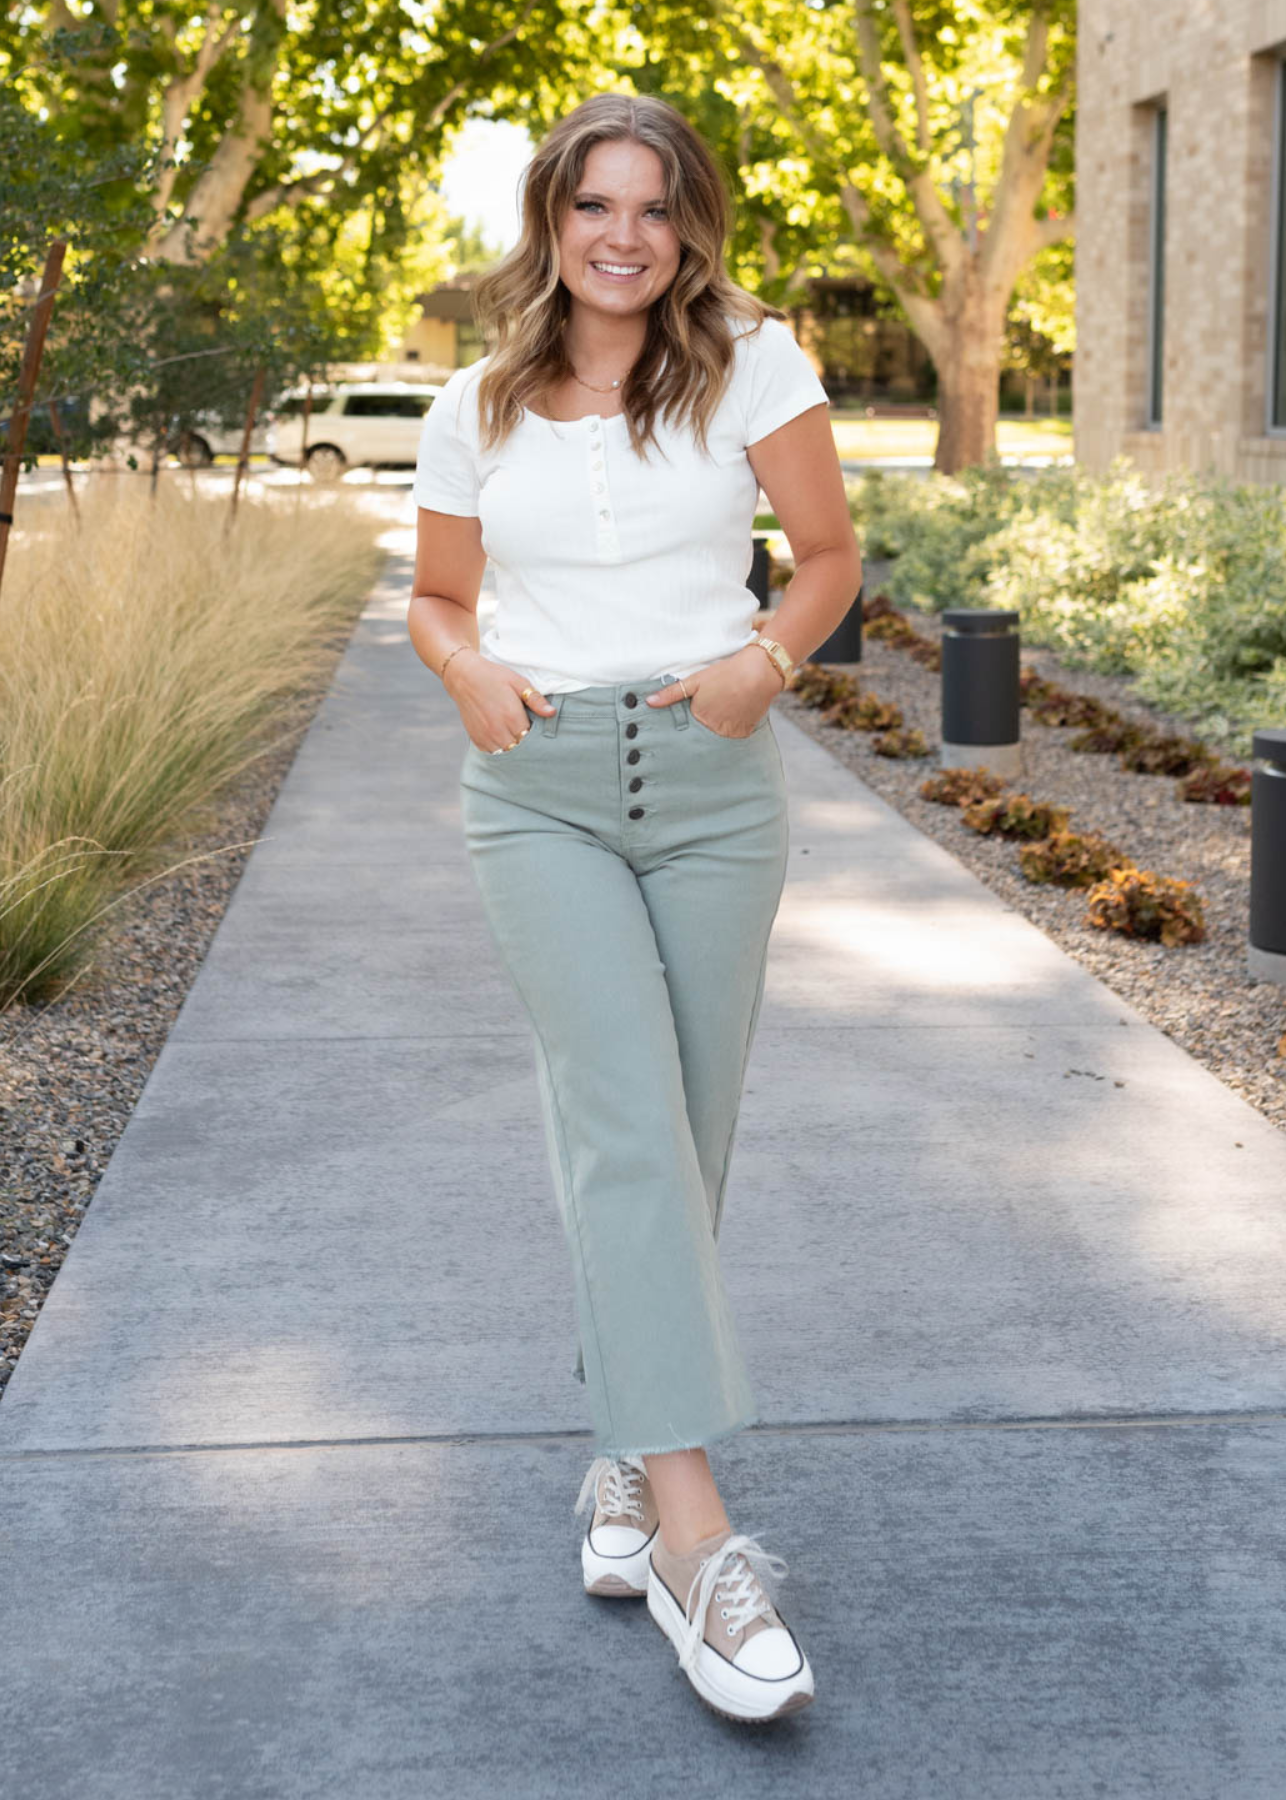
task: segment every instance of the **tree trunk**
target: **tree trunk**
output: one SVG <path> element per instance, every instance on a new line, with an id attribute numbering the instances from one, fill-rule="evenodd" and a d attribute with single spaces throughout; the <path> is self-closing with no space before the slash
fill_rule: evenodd
<path id="1" fill-rule="evenodd" d="M 0 463 L 0 581 L 3 576 L 10 530 L 13 520 L 19 476 L 30 411 L 36 389 L 46 336 L 56 294 L 60 283 L 68 239 L 54 240 L 47 253 L 37 299 L 27 328 L 15 399 L 8 423 L 7 446 Z"/>
<path id="2" fill-rule="evenodd" d="M 939 430 L 933 468 L 951 475 L 966 467 L 987 462 L 994 458 L 1003 342 L 1003 301 L 997 306 L 970 281 L 963 296 L 944 295 L 944 328 L 934 356 L 939 380 L 938 400 Z"/>

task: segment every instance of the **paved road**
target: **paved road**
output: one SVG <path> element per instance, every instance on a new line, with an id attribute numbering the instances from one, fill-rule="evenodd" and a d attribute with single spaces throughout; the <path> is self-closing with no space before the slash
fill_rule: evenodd
<path id="1" fill-rule="evenodd" d="M 573 1501 L 591 1449 L 581 1390 L 571 1378 L 572 1288 L 543 1155 L 529 1033 L 491 948 L 458 832 L 459 719 L 405 639 L 406 563 L 395 563 L 366 611 L 0 1405 L 0 1506 L 6 1658 L 0 1700 L 6 1790 L 30 1800 L 562 1800 L 569 1796 L 865 1796 L 869 1800 L 1279 1800 L 1286 1787 L 1284 1482 L 1286 1478 L 1286 1139 L 779 716 L 774 723 L 792 791 L 792 854 L 734 1162 L 722 1251 L 765 1420 L 714 1453 L 734 1519 L 790 1562 L 781 1602 L 817 1668 L 817 1705 L 765 1735 L 745 1734 L 701 1708 L 642 1611 L 581 1594 Z"/>

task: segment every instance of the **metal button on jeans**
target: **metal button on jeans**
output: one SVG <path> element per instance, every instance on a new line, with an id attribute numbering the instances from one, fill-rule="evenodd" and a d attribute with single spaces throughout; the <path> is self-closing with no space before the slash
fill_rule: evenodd
<path id="1" fill-rule="evenodd" d="M 640 818 L 644 816 L 645 809 L 641 807 L 634 807 L 629 810 L 628 814 L 629 818 L 634 819 Z"/>
<path id="2" fill-rule="evenodd" d="M 641 777 L 634 777 L 629 784 L 629 792 L 637 792 L 643 784 Z"/>
<path id="3" fill-rule="evenodd" d="M 637 723 L 631 722 L 626 726 L 626 736 L 633 739 L 638 733 L 639 727 Z"/>
<path id="4" fill-rule="evenodd" d="M 624 703 L 627 707 L 634 708 L 638 703 L 638 696 L 632 691 L 625 694 L 624 699 Z"/>
<path id="5" fill-rule="evenodd" d="M 627 762 L 631 764 L 635 764 L 640 760 L 641 752 L 636 748 L 630 750 L 627 754 Z M 627 734 L 631 734 L 637 729 L 633 724 L 627 728 Z"/>

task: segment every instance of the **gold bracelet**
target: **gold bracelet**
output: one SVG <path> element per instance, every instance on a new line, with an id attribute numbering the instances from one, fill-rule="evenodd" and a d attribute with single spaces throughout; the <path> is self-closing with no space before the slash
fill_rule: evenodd
<path id="1" fill-rule="evenodd" d="M 444 680 L 446 669 L 455 654 L 466 648 L 473 648 L 467 644 L 462 644 L 455 647 L 448 655 L 439 671 L 440 679 Z"/>

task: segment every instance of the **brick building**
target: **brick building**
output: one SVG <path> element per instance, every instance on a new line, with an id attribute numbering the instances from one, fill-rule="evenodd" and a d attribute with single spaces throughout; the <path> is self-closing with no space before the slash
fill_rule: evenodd
<path id="1" fill-rule="evenodd" d="M 1080 0 L 1077 116 L 1077 345 L 1074 418 L 1077 457 L 1097 469 L 1123 451 L 1145 470 L 1211 467 L 1241 480 L 1286 481 L 1286 0 Z"/>

